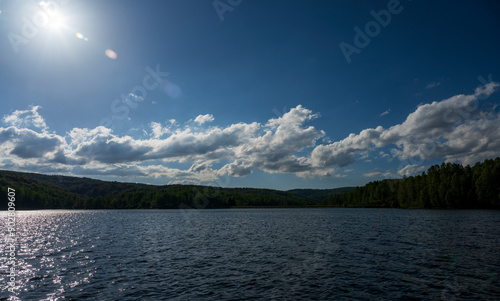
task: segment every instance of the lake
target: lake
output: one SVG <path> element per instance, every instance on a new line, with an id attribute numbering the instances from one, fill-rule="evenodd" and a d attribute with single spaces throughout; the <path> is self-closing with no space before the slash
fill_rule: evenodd
<path id="1" fill-rule="evenodd" d="M 17 248 L 16 261 L 19 272 L 16 278 L 18 289 L 13 300 L 132 300 L 357 300 L 500 300 L 500 212 L 484 210 L 409 210 L 387 209 L 247 209 L 187 210 L 17 211 Z M 2 231 L 2 267 L 0 299 L 5 300 L 13 294 L 8 292 L 6 231 Z M 4 210 L 1 221 L 6 224 L 7 214 Z"/>

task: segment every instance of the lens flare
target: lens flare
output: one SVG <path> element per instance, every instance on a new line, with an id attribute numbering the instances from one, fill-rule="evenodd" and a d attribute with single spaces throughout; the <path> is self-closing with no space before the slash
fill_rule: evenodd
<path id="1" fill-rule="evenodd" d="M 88 41 L 88 38 L 84 36 L 84 35 L 78 32 L 77 34 L 76 32 L 76 37 L 79 39 L 86 41 Z"/>
<path id="2" fill-rule="evenodd" d="M 182 94 L 182 90 L 181 89 L 178 85 L 174 83 L 168 82 L 165 87 L 164 90 L 171 98 L 176 99 L 180 98 Z"/>
<path id="3" fill-rule="evenodd" d="M 107 56 L 111 59 L 113 59 L 113 60 L 117 58 L 117 54 L 112 50 L 111 49 L 107 49 L 105 52 L 106 56 Z"/>

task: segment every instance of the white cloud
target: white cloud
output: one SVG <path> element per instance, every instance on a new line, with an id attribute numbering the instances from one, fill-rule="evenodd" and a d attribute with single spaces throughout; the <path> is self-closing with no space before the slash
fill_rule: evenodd
<path id="1" fill-rule="evenodd" d="M 357 135 L 352 133 L 346 138 L 340 141 L 337 141 L 327 145 L 319 145 L 315 147 L 311 154 L 311 159 L 315 166 L 329 166 L 336 165 L 341 167 L 349 165 L 355 161 L 354 156 L 362 154 L 371 148 L 383 146 L 383 145 L 380 141 L 380 136 L 384 130 L 381 126 L 380 126 L 375 129 L 366 129 L 362 131 Z"/>
<path id="2" fill-rule="evenodd" d="M 388 172 L 384 173 L 380 172 L 371 172 L 363 174 L 364 177 L 383 177 L 385 178 L 390 176 L 390 173 Z"/>
<path id="3" fill-rule="evenodd" d="M 161 123 L 155 122 L 151 122 L 150 125 L 152 131 L 151 135 L 155 138 L 159 138 L 166 134 L 168 134 L 170 131 L 168 127 L 162 127 Z"/>
<path id="4" fill-rule="evenodd" d="M 41 106 L 32 106 L 27 110 L 18 110 L 14 111 L 11 115 L 7 115 L 3 117 L 3 122 L 8 125 L 17 127 L 18 128 L 35 128 L 40 129 L 44 131 L 48 130 L 48 127 L 45 121 L 38 112 Z"/>
<path id="5" fill-rule="evenodd" d="M 385 153 L 382 151 L 380 151 L 379 154 L 382 158 L 386 158 L 390 157 L 390 155 L 386 153 Z"/>
<path id="6" fill-rule="evenodd" d="M 479 97 L 492 94 L 499 85 L 495 83 L 490 83 L 477 89 L 473 95 L 457 95 L 439 102 L 420 105 L 413 113 L 409 114 L 404 122 L 393 126 L 388 129 L 381 127 L 362 130 L 359 134 L 351 134 L 345 139 L 326 145 L 319 145 L 311 152 L 311 158 L 317 166 L 330 165 L 345 166 L 352 163 L 365 152 L 389 145 L 395 146 L 391 151 L 392 155 L 402 160 L 417 157 L 424 160 L 439 158 L 458 161 L 464 164 L 476 160 L 482 160 L 500 154 L 500 150 L 498 128 L 500 128 L 500 114 L 482 112 L 476 107 Z"/>
<path id="7" fill-rule="evenodd" d="M 137 94 L 129 93 L 128 95 L 128 99 L 129 98 L 136 102 L 143 101 L 144 99 L 144 97 L 136 95 Z"/>
<path id="8" fill-rule="evenodd" d="M 42 8 L 47 8 L 47 9 L 51 7 L 53 5 L 58 3 L 54 3 L 54 1 L 40 1 L 39 4 Z"/>
<path id="9" fill-rule="evenodd" d="M 228 174 L 229 176 L 238 177 L 242 177 L 252 173 L 252 168 L 251 163 L 247 161 L 243 162 L 239 160 L 235 160 L 234 162 L 227 164 L 221 168 L 219 172 L 223 174 Z"/>
<path id="10" fill-rule="evenodd" d="M 36 153 L 32 150 L 16 148 L 10 155 L 21 157 L 33 156 L 42 157 L 46 152 L 53 151 L 52 160 L 64 165 L 75 166 L 75 172 L 82 174 L 96 173 L 102 175 L 122 174 L 142 176 L 146 174 L 158 174 L 187 177 L 198 180 L 209 179 L 227 174 L 233 176 L 243 176 L 251 173 L 253 169 L 260 169 L 272 173 L 291 173 L 304 177 L 320 177 L 333 175 L 332 167 L 313 166 L 307 155 L 297 156 L 298 153 L 309 147 L 314 147 L 318 139 L 324 136 L 324 132 L 312 126 L 303 126 L 307 122 L 319 116 L 299 105 L 278 118 L 271 119 L 264 125 L 256 122 L 233 124 L 223 128 L 217 126 L 203 130 L 196 130 L 187 126 L 183 129 L 172 130 L 153 121 L 150 125 L 152 132 L 149 139 L 137 139 L 130 136 L 117 136 L 109 129 L 101 126 L 94 129 L 74 128 L 64 137 L 57 136 L 57 145 L 45 148 L 38 148 Z M 159 160 L 166 162 L 194 162 L 188 170 L 174 172 L 170 169 L 156 170 L 147 169 L 142 165 Z M 211 164 L 214 160 L 226 162 L 219 170 L 212 169 Z M 169 120 L 170 125 L 176 124 L 176 120 Z M 7 141 L 11 135 L 5 133 Z M 34 141 L 34 146 L 41 143 Z"/>
<path id="11" fill-rule="evenodd" d="M 45 132 L 39 133 L 29 129 L 18 129 L 12 126 L 8 128 L 0 128 L 0 149 L 5 157 L 12 155 L 25 159 L 32 158 L 42 158 L 53 153 L 58 151 L 60 146 L 64 145 L 64 140 L 60 137 L 53 134 L 49 134 Z"/>
<path id="12" fill-rule="evenodd" d="M 168 182 L 168 185 L 200 185 L 201 183 L 200 181 L 191 179 L 185 179 L 181 180 L 176 180 Z"/>
<path id="13" fill-rule="evenodd" d="M 204 161 L 206 162 L 201 162 L 193 163 L 191 167 L 188 170 L 189 172 L 193 172 L 198 173 L 202 171 L 209 170 L 212 164 L 212 162 L 210 161 Z"/>
<path id="14" fill-rule="evenodd" d="M 414 164 L 410 165 L 408 165 L 404 167 L 397 171 L 397 174 L 401 176 L 411 176 L 422 173 L 424 171 L 427 169 L 425 166 L 421 166 Z"/>
<path id="15" fill-rule="evenodd" d="M 144 159 L 165 159 L 183 161 L 213 160 L 213 159 L 230 157 L 234 152 L 234 148 L 247 142 L 252 136 L 256 135 L 259 128 L 259 124 L 255 123 L 250 124 L 238 123 L 225 128 L 214 127 L 208 130 L 194 132 L 189 128 L 178 130 L 165 139 L 152 139 L 140 142 L 142 145 L 150 147 L 152 149 L 146 154 Z"/>
<path id="16" fill-rule="evenodd" d="M 353 133 L 341 140 L 326 144 L 320 144 L 326 132 L 306 124 L 320 115 L 300 105 L 291 109 L 280 117 L 270 119 L 265 123 L 237 123 L 222 127 L 218 126 L 202 129 L 188 125 L 180 129 L 175 120 L 171 120 L 165 125 L 155 122 L 150 122 L 151 134 L 142 139 L 126 135 L 117 135 L 110 129 L 101 126 L 93 129 L 74 128 L 64 136 L 48 133 L 45 121 L 38 113 L 38 106 L 3 117 L 3 121 L 10 127 L 0 129 L 0 165 L 14 170 L 55 171 L 78 175 L 108 175 L 130 177 L 150 177 L 181 181 L 186 180 L 202 182 L 215 180 L 224 176 L 243 177 L 257 170 L 272 173 L 286 173 L 305 178 L 340 177 L 346 176 L 336 173 L 335 166 L 346 166 L 358 160 L 369 160 L 373 151 L 379 149 L 375 155 L 389 160 L 396 158 L 404 160 L 416 157 L 425 160 L 439 158 L 469 164 L 500 155 L 500 114 L 494 111 L 484 112 L 477 108 L 477 101 L 479 97 L 493 93 L 499 84 L 491 83 L 477 89 L 473 95 L 457 95 L 441 101 L 421 105 L 402 122 L 386 129 L 381 126 L 365 129 L 357 134 Z M 397 171 L 398 175 L 417 173 L 422 171 L 423 166 L 409 165 Z M 391 172 L 366 172 L 365 177 L 387 177 Z M 182 169 L 168 167 L 172 163 L 188 163 L 190 167 Z M 198 121 L 214 119 L 211 114 L 197 116 Z"/>
<path id="17" fill-rule="evenodd" d="M 390 109 L 387 110 L 380 114 L 380 117 L 387 115 L 390 113 Z"/>
<path id="18" fill-rule="evenodd" d="M 212 122 L 214 119 L 213 115 L 211 114 L 208 114 L 204 115 L 200 115 L 195 118 L 194 122 L 199 123 L 197 124 L 201 125 L 208 122 Z"/>
<path id="19" fill-rule="evenodd" d="M 426 86 L 426 89 L 430 89 L 438 86 L 442 83 L 440 82 L 432 82 Z"/>
<path id="20" fill-rule="evenodd" d="M 293 173 L 299 176 L 310 177 L 317 175 L 327 175 L 332 173 L 332 169 L 328 166 L 314 166 L 311 161 L 307 156 L 298 157 L 294 154 L 308 147 L 313 147 L 318 139 L 324 136 L 325 132 L 317 130 L 314 126 L 304 127 L 304 123 L 318 117 L 318 115 L 300 105 L 277 119 L 270 119 L 267 124 L 263 127 L 264 133 L 249 140 L 249 142 L 241 145 L 235 149 L 235 153 L 236 157 L 245 162 L 245 166 L 249 166 L 272 173 Z"/>
<path id="21" fill-rule="evenodd" d="M 96 128 L 91 130 L 86 128 L 81 129 L 79 128 L 75 128 L 71 130 L 72 131 L 67 134 L 69 135 L 71 143 L 69 144 L 75 147 L 76 147 L 82 143 L 87 141 L 93 138 L 93 137 L 104 136 L 108 136 L 112 135 L 112 130 L 107 128 L 103 126 L 100 126 Z"/>

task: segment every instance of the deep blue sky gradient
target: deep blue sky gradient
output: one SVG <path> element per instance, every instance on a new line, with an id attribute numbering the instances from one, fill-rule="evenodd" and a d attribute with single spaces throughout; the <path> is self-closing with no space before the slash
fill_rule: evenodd
<path id="1" fill-rule="evenodd" d="M 269 119 L 276 118 L 300 105 L 321 116 L 305 124 L 325 132 L 325 137 L 333 143 L 368 128 L 389 127 L 401 123 L 422 104 L 438 101 L 460 94 L 472 94 L 481 83 L 477 76 L 487 78 L 490 73 L 494 82 L 500 79 L 500 5 L 495 1 L 401 1 L 402 12 L 391 16 L 391 22 L 358 54 L 353 54 L 351 64 L 347 62 L 339 46 L 342 41 L 353 45 L 355 26 L 362 28 L 373 19 L 369 11 L 387 9 L 388 1 L 243 1 L 231 11 L 225 12 L 221 21 L 211 1 L 71 1 L 61 6 L 67 27 L 58 32 L 43 27 L 30 42 L 19 46 L 19 53 L 14 53 L 8 33 L 22 34 L 22 17 L 31 18 L 39 2 L 3 0 L 0 4 L 0 44 L 1 54 L 0 65 L 1 117 L 37 105 L 51 132 L 63 136 L 75 128 L 96 128 L 102 119 L 114 116 L 110 107 L 113 101 L 140 84 L 147 73 L 146 66 L 159 66 L 162 71 L 170 73 L 168 80 L 179 87 L 183 94 L 173 98 L 159 88 L 149 92 L 146 99 L 130 110 L 129 119 L 113 121 L 110 127 L 116 135 L 144 139 L 144 130 L 149 131 L 151 122 L 165 123 L 174 118 L 181 126 L 192 124 L 197 115 L 212 114 L 215 120 L 200 127 L 218 126 L 224 128 L 240 122 L 265 124 Z M 345 167 L 334 167 L 346 177 L 329 177 L 305 179 L 289 173 L 271 173 L 256 169 L 246 177 L 232 177 L 227 185 L 285 189 L 306 187 L 323 188 L 357 185 L 385 177 L 367 177 L 366 173 L 381 172 L 395 176 L 401 160 L 381 158 L 378 154 L 385 146 Z M 124 178 L 117 176 L 93 175 L 98 178 L 161 184 L 173 179 Z M 186 169 L 191 166 L 191 162 L 162 162 L 165 166 Z M 113 61 L 103 54 L 106 49 L 113 49 L 119 57 Z M 425 167 L 444 160 L 437 158 L 419 163 Z M 88 42 L 74 38 L 77 31 L 89 38 Z M 500 97 L 494 93 L 487 101 L 496 104 Z M 316 144 L 327 144 L 328 140 L 320 138 Z M 313 148 L 307 148 L 298 153 L 309 154 Z"/>

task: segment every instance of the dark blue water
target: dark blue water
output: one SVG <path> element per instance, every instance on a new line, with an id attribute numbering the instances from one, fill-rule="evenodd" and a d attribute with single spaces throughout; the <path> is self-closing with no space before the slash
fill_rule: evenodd
<path id="1" fill-rule="evenodd" d="M 398 210 L 388 209 L 245 209 L 241 210 L 209 210 L 51 211 L 17 212 L 18 246 L 17 263 L 20 271 L 17 277 L 18 292 L 13 298 L 7 290 L 5 236 L 3 232 L 1 259 L 2 267 L 0 299 L 23 300 L 327 300 L 349 299 L 360 300 L 500 300 L 500 211 Z M 6 213 L 2 212 L 2 220 L 6 221 Z"/>

